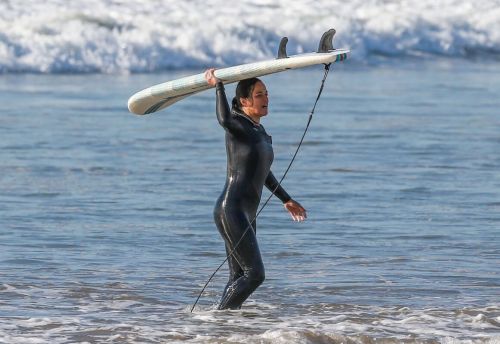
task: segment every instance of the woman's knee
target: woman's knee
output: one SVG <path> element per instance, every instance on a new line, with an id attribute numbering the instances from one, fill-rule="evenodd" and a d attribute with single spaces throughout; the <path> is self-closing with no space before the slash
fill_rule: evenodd
<path id="1" fill-rule="evenodd" d="M 264 282 L 265 278 L 265 271 L 263 266 L 259 266 L 250 270 L 247 276 L 247 277 L 249 281 L 255 288 L 262 284 Z"/>

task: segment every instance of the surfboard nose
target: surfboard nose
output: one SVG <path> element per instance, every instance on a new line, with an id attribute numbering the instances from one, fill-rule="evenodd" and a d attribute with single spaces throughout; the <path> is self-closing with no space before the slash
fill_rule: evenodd
<path id="1" fill-rule="evenodd" d="M 144 90 L 135 94 L 128 99 L 128 101 L 127 105 L 130 112 L 137 115 L 143 115 L 147 112 L 145 111 L 147 110 L 143 104 L 145 104 L 141 101 L 145 99 L 149 96 L 149 92 L 145 92 L 148 90 Z"/>

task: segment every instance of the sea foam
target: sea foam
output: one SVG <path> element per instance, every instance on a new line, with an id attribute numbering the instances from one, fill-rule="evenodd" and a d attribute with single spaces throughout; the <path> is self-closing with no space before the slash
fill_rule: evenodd
<path id="1" fill-rule="evenodd" d="M 221 0 L 195 0 L 191 1 L 155 0 L 144 1 L 130 0 L 77 0 L 69 2 L 62 0 L 33 1 L 29 0 L 9 0 L 0 2 L 0 72 L 81 73 L 108 73 L 151 72 L 161 70 L 213 66 L 226 66 L 275 57 L 280 37 L 289 36 L 289 54 L 315 51 L 322 33 L 332 27 L 338 30 L 334 46 L 352 49 L 352 59 L 361 62 L 384 58 L 402 58 L 410 56 L 443 56 L 455 58 L 500 57 L 500 1 L 423 0 L 418 2 L 410 1 L 317 0 L 313 1 L 264 0 L 240 1 L 230 4 Z"/>

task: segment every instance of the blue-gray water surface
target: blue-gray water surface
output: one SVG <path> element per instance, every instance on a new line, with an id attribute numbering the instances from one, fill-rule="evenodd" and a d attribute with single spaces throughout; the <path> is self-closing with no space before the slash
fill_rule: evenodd
<path id="1" fill-rule="evenodd" d="M 446 61 L 374 66 L 334 65 L 300 153 L 282 185 L 309 210 L 307 222 L 294 223 L 275 198 L 258 218 L 258 236 L 268 278 L 239 312 L 214 310 L 228 274 L 224 266 L 203 295 L 193 314 L 189 311 L 206 279 L 225 258 L 224 245 L 212 221 L 212 208 L 225 182 L 224 132 L 215 119 L 214 90 L 191 97 L 151 116 L 133 116 L 125 108 L 128 97 L 144 87 L 200 71 L 179 71 L 138 75 L 1 75 L 0 84 L 0 343 L 376 343 L 499 343 L 500 332 L 500 64 L 459 61 Z M 273 171 L 279 178 L 288 164 L 304 128 L 323 74 L 318 67 L 263 77 L 270 93 L 270 115 L 261 122 L 272 136 L 275 153 Z M 234 93 L 234 86 L 227 86 L 228 95 Z"/>

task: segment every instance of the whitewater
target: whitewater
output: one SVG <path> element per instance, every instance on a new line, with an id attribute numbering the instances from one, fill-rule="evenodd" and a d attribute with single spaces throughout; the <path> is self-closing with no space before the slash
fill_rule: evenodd
<path id="1" fill-rule="evenodd" d="M 0 73 L 130 73 L 217 66 L 226 66 L 272 58 L 276 52 L 281 36 L 289 36 L 289 54 L 315 51 L 322 33 L 331 27 L 338 30 L 334 46 L 351 49 L 353 61 L 367 63 L 395 58 L 434 57 L 499 60 L 500 56 L 500 1 L 425 0 L 421 1 L 372 1 L 356 0 L 347 2 L 336 0 L 303 1 L 263 0 L 240 1 L 232 5 L 223 0 L 164 1 L 154 0 L 76 0 L 70 2 L 63 0 L 32 1 L 28 0 L 0 0 Z"/>

